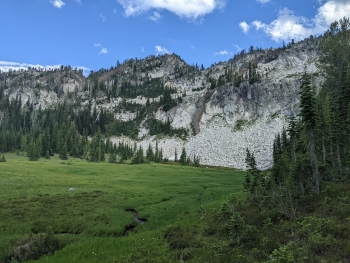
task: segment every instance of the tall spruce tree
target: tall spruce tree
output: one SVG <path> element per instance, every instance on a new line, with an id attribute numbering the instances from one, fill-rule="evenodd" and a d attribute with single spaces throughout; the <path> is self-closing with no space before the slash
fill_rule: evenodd
<path id="1" fill-rule="evenodd" d="M 314 190 L 317 194 L 320 192 L 319 169 L 318 158 L 316 154 L 315 145 L 315 131 L 317 119 L 316 100 L 315 96 L 316 94 L 315 88 L 316 87 L 312 86 L 311 75 L 306 72 L 305 71 L 301 78 L 302 83 L 300 89 L 300 113 L 301 121 L 304 126 L 304 131 L 306 135 L 306 140 L 307 150 L 310 156 L 310 162 L 312 169 L 313 180 L 314 186 Z"/>
<path id="2" fill-rule="evenodd" d="M 181 153 L 179 161 L 181 165 L 186 165 L 187 163 L 187 156 L 185 148 L 183 146 L 182 151 L 182 153 Z"/>

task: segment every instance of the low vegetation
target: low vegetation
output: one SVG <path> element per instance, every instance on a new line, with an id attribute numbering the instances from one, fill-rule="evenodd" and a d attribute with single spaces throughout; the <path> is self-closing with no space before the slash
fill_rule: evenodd
<path id="1" fill-rule="evenodd" d="M 0 262 L 20 262 L 24 260 L 40 258 L 39 262 L 178 262 L 181 251 L 173 250 L 172 239 L 169 235 L 172 229 L 183 228 L 187 239 L 187 229 L 191 229 L 190 233 L 205 229 L 209 211 L 215 210 L 230 192 L 242 193 L 243 187 L 244 173 L 230 169 L 183 166 L 179 164 L 173 165 L 164 165 L 155 163 L 139 165 L 96 163 L 78 159 L 61 160 L 56 156 L 34 162 L 29 161 L 27 157 L 14 154 L 6 154 L 6 162 L 1 164 L 0 175 L 0 227 L 1 231 L 0 244 Z M 143 225 L 135 221 L 135 215 L 129 210 L 136 211 L 139 218 L 148 219 Z"/>

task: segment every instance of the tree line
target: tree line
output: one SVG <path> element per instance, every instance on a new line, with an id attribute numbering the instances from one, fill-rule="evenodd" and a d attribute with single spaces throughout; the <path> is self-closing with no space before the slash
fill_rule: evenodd
<path id="1" fill-rule="evenodd" d="M 247 149 L 246 161 L 248 169 L 245 182 L 245 188 L 251 201 L 262 210 L 264 206 L 275 209 L 290 218 L 296 218 L 296 204 L 298 199 L 306 195 L 319 194 L 327 182 L 340 183 L 348 181 L 350 173 L 350 44 L 350 22 L 348 18 L 344 18 L 338 22 L 332 23 L 329 30 L 325 33 L 320 46 L 321 54 L 319 68 L 326 78 L 321 87 L 316 87 L 313 80 L 313 76 L 305 70 L 301 78 L 299 115 L 290 117 L 288 127 L 275 137 L 273 148 L 273 165 L 270 171 L 265 172 L 258 170 L 254 155 Z"/>

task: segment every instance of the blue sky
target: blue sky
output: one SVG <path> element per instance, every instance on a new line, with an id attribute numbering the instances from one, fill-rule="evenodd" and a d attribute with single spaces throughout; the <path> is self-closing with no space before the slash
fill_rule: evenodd
<path id="1" fill-rule="evenodd" d="M 1 30 L 0 51 L 0 70 L 5 71 L 9 69 L 37 65 L 45 66 L 69 65 L 76 67 L 83 67 L 86 71 L 109 67 L 130 58 L 143 58 L 149 55 L 168 53 L 177 53 L 189 64 L 195 63 L 202 64 L 207 67 L 216 62 L 227 60 L 242 49 L 247 49 L 251 46 L 265 48 L 282 46 L 283 41 L 288 42 L 292 39 L 300 40 L 311 35 L 319 35 L 326 30 L 331 22 L 350 15 L 350 0 L 344 0 L 226 0 L 97 0 L 0 0 L 0 26 Z"/>

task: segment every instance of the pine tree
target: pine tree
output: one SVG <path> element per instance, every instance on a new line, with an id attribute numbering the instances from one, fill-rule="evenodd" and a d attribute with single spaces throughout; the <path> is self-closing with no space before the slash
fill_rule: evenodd
<path id="1" fill-rule="evenodd" d="M 63 124 L 59 132 L 58 133 L 58 149 L 59 157 L 63 160 L 69 159 L 68 158 L 67 143 L 66 138 L 67 134 L 67 130 L 65 124 Z"/>
<path id="2" fill-rule="evenodd" d="M 105 160 L 105 147 L 100 130 L 98 130 L 98 131 L 93 137 L 91 141 L 90 150 L 90 156 L 89 160 L 93 162 L 104 162 Z"/>
<path id="3" fill-rule="evenodd" d="M 300 89 L 300 113 L 301 121 L 304 127 L 305 132 L 307 136 L 307 150 L 310 156 L 310 162 L 312 167 L 312 171 L 314 183 L 314 191 L 319 194 L 320 191 L 319 172 L 318 163 L 318 159 L 315 150 L 315 136 L 314 131 L 316 127 L 317 117 L 316 105 L 315 92 L 314 87 L 311 86 L 311 77 L 309 73 L 304 72 L 302 79 L 302 83 Z"/>
<path id="4" fill-rule="evenodd" d="M 37 143 L 32 139 L 27 148 L 27 156 L 29 157 L 29 161 L 38 161 L 40 157 L 40 154 Z"/>
<path id="5" fill-rule="evenodd" d="M 68 153 L 67 149 L 66 142 L 63 142 L 63 144 L 61 144 L 60 149 L 59 158 L 63 160 L 67 160 L 68 158 Z"/>
<path id="6" fill-rule="evenodd" d="M 193 166 L 198 167 L 200 166 L 200 159 L 198 156 L 197 158 L 195 154 L 194 157 L 193 162 Z"/>
<path id="7" fill-rule="evenodd" d="M 59 133 L 58 124 L 59 123 L 55 122 L 53 127 L 51 139 L 51 148 L 53 153 L 57 153 L 59 152 L 58 149 Z"/>
<path id="8" fill-rule="evenodd" d="M 178 155 L 177 157 L 178 153 L 177 155 L 177 150 L 175 147 L 175 152 L 174 161 L 177 162 L 178 162 Z"/>
<path id="9" fill-rule="evenodd" d="M 116 153 L 112 148 L 108 161 L 110 163 L 116 163 Z"/>
<path id="10" fill-rule="evenodd" d="M 182 151 L 182 153 L 181 153 L 179 161 L 181 165 L 186 165 L 187 160 L 187 156 L 185 148 L 183 146 Z"/>
<path id="11" fill-rule="evenodd" d="M 150 143 L 146 152 L 146 157 L 148 161 L 153 161 L 154 159 L 154 155 L 153 150 L 151 145 Z"/>
<path id="12" fill-rule="evenodd" d="M 22 151 L 26 152 L 27 150 L 27 137 L 24 135 L 22 135 L 21 140 L 21 151 Z"/>
<path id="13" fill-rule="evenodd" d="M 132 164 L 140 164 L 144 163 L 144 161 L 143 150 L 141 146 L 139 146 L 139 148 L 136 153 L 132 160 L 131 161 Z"/>

